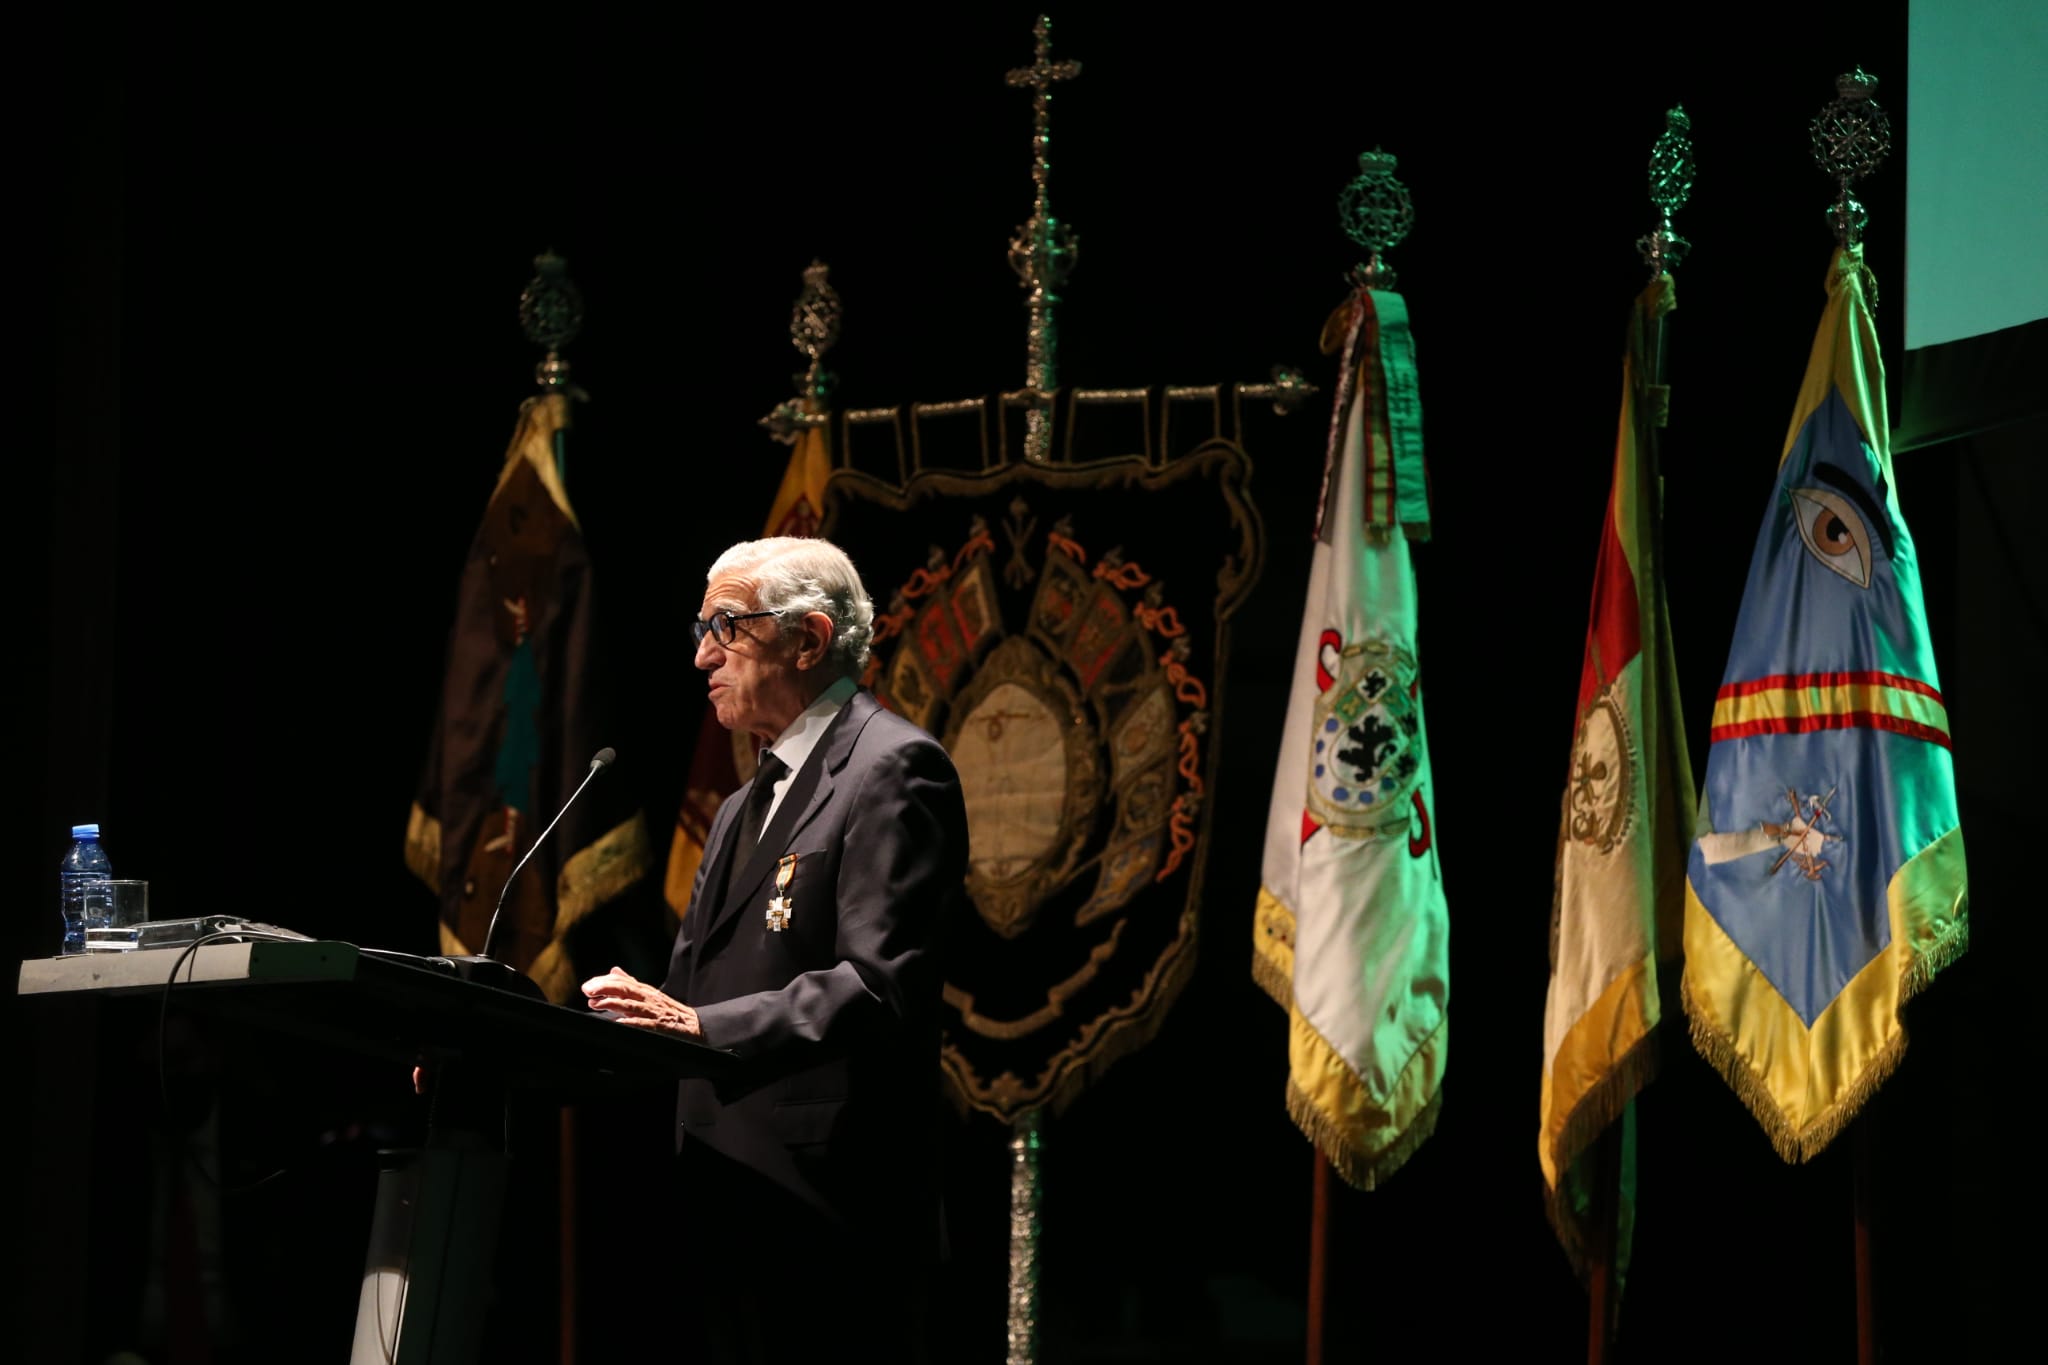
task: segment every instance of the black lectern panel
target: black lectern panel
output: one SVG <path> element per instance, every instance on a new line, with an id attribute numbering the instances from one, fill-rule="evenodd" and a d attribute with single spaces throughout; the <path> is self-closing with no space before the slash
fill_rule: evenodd
<path id="1" fill-rule="evenodd" d="M 376 953 L 337 941 L 251 942 L 206 944 L 192 950 L 168 947 L 24 961 L 18 978 L 21 998 L 92 998 L 160 1003 L 169 984 L 172 1009 L 200 1012 L 283 1034 L 408 1065 L 424 1052 L 487 1070 L 509 1087 L 565 1098 L 718 1074 L 735 1060 L 732 1054 L 684 1039 L 642 1033 L 589 1013 L 462 979 L 429 959 Z"/>

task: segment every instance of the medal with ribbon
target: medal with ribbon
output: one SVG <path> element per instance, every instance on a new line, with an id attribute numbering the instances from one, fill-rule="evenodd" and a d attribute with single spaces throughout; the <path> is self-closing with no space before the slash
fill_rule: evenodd
<path id="1" fill-rule="evenodd" d="M 786 893 L 798 860 L 798 854 L 786 854 L 778 861 L 776 875 L 775 894 L 769 901 L 765 917 L 766 927 L 770 932 L 781 932 L 787 929 L 791 916 L 791 901 Z"/>

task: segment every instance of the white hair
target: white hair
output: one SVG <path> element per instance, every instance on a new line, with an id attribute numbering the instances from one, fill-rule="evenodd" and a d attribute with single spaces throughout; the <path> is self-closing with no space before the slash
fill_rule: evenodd
<path id="1" fill-rule="evenodd" d="M 873 633 L 873 605 L 850 558 L 837 546 L 820 538 L 774 537 L 735 544 L 718 557 L 707 574 L 707 582 L 729 573 L 743 577 L 754 586 L 759 609 L 780 613 L 779 626 L 785 636 L 796 633 L 805 614 L 822 611 L 834 624 L 827 663 L 846 676 L 859 677 L 868 660 Z"/>

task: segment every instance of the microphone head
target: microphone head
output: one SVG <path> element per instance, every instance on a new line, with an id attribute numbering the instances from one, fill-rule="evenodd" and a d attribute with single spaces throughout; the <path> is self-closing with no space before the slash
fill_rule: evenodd
<path id="1" fill-rule="evenodd" d="M 600 769 L 612 763 L 616 757 L 616 751 L 611 747 L 605 747 L 596 753 L 591 760 L 590 766 L 593 770 Z"/>

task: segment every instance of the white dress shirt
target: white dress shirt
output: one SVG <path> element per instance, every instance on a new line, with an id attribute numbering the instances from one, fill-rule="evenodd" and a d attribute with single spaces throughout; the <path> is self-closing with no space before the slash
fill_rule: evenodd
<path id="1" fill-rule="evenodd" d="M 858 683 L 850 677 L 842 677 L 831 684 L 785 729 L 768 750 L 787 766 L 785 773 L 775 784 L 771 803 L 762 818 L 763 832 L 771 824 L 789 787 L 838 713 L 858 690 Z"/>

